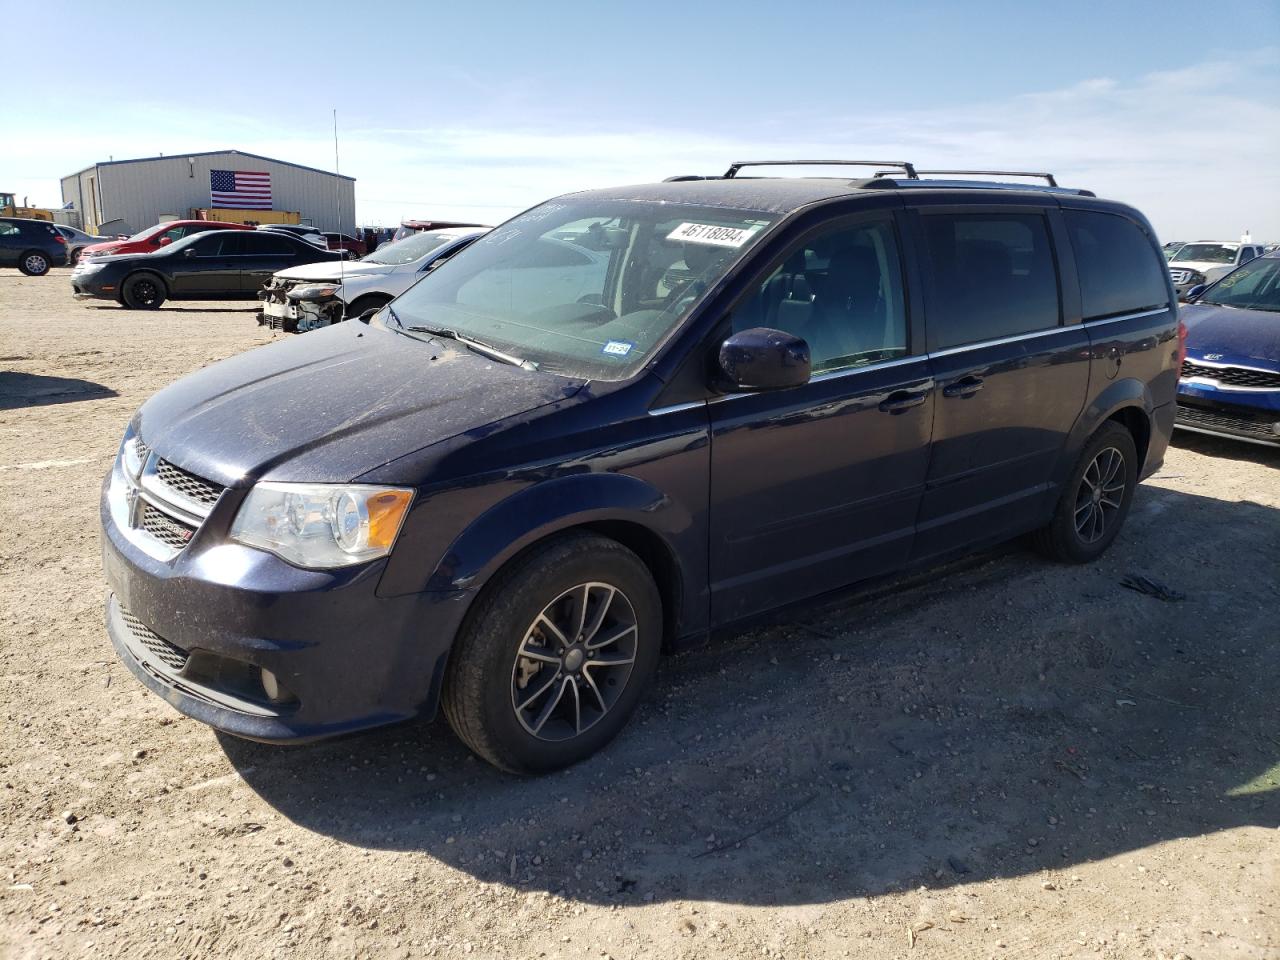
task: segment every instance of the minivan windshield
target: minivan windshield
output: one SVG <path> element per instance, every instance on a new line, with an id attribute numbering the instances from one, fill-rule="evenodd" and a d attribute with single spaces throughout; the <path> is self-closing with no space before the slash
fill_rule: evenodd
<path id="1" fill-rule="evenodd" d="M 1231 307 L 1280 313 L 1280 258 L 1256 259 L 1232 272 L 1208 289 L 1196 302 L 1221 305 Z"/>
<path id="2" fill-rule="evenodd" d="M 388 265 L 400 265 L 417 261 L 429 253 L 456 238 L 456 234 L 444 235 L 433 232 L 424 232 L 409 236 L 402 240 L 388 244 L 362 258 L 360 262 Z"/>
<path id="3" fill-rule="evenodd" d="M 756 243 L 776 218 L 759 212 L 671 203 L 560 199 L 541 205 L 496 228 L 430 274 L 395 301 L 393 311 L 405 333 L 450 335 L 471 340 L 543 370 L 591 379 L 622 380 L 634 373 L 736 260 Z"/>
<path id="4" fill-rule="evenodd" d="M 1203 244 L 1193 243 L 1184 245 L 1173 256 L 1170 262 L 1202 262 L 1226 264 L 1235 263 L 1236 248 L 1218 244 Z"/>

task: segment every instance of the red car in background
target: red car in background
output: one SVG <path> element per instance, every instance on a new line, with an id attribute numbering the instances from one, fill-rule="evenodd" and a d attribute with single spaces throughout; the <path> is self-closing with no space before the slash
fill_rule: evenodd
<path id="1" fill-rule="evenodd" d="M 362 240 L 346 234 L 335 232 L 325 232 L 323 235 L 329 250 L 338 250 L 347 251 L 352 259 L 358 259 L 364 257 L 368 252 L 366 243 Z"/>
<path id="2" fill-rule="evenodd" d="M 158 250 L 176 240 L 192 234 L 210 230 L 233 229 L 255 229 L 245 224 L 200 220 L 175 220 L 159 223 L 124 240 L 111 241 L 89 245 L 83 248 L 80 253 L 81 258 L 120 254 L 148 253 Z"/>

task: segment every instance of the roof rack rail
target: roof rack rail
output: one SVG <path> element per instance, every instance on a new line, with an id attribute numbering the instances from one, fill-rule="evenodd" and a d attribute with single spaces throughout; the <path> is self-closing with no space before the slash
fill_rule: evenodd
<path id="1" fill-rule="evenodd" d="M 1038 172 L 993 170 L 949 170 L 933 169 L 915 171 L 919 176 L 938 175 L 970 175 L 993 176 L 1010 176 L 1040 178 L 1045 179 L 1050 187 L 1059 187 L 1052 173 Z M 894 175 L 894 170 L 881 170 L 873 174 L 876 179 Z M 896 166 L 893 164 L 884 164 L 884 166 Z"/>
<path id="2" fill-rule="evenodd" d="M 741 168 L 749 166 L 815 165 L 845 165 L 891 167 L 904 171 L 909 179 L 918 179 L 917 172 L 913 164 L 908 162 L 886 161 L 856 160 L 767 160 L 765 161 L 739 161 L 732 163 L 723 178 L 735 178 Z"/>

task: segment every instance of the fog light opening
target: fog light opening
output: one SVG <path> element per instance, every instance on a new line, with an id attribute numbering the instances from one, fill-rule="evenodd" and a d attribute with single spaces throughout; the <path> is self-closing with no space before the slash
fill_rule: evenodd
<path id="1" fill-rule="evenodd" d="M 261 668 L 261 682 L 267 698 L 274 703 L 283 703 L 292 699 L 292 695 L 280 685 L 274 673 L 266 668 Z"/>

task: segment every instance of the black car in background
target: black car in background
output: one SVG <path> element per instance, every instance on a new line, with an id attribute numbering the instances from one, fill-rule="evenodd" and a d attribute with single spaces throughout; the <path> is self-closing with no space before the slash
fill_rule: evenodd
<path id="1" fill-rule="evenodd" d="M 1137 210 L 1075 189 L 923 178 L 907 163 L 894 178 L 737 178 L 738 163 L 725 176 L 579 192 L 536 207 L 498 227 L 422 278 L 365 323 L 341 323 L 217 363 L 164 388 L 131 419 L 101 497 L 108 631 L 122 660 L 141 681 L 182 712 L 239 736 L 276 742 L 340 735 L 442 708 L 455 731 L 478 755 L 509 771 L 542 772 L 586 758 L 620 730 L 655 673 L 661 651 L 849 584 L 1031 532 L 1047 557 L 1076 564 L 1099 558 L 1120 532 L 1139 482 L 1158 470 L 1171 435 L 1184 342 L 1172 285 L 1151 226 Z"/>
<path id="2" fill-rule="evenodd" d="M 15 266 L 23 273 L 29 276 L 41 276 L 47 273 L 52 266 L 65 264 L 66 260 L 66 240 L 50 222 L 25 218 L 0 217 L 0 266 Z"/>
<path id="3" fill-rule="evenodd" d="M 72 287 L 77 299 L 113 299 L 129 309 L 156 309 L 167 300 L 228 299 L 252 299 L 275 272 L 294 266 L 344 257 L 341 252 L 328 251 L 281 231 L 218 230 L 187 236 L 153 253 L 99 257 L 80 263 L 72 273 Z"/>

